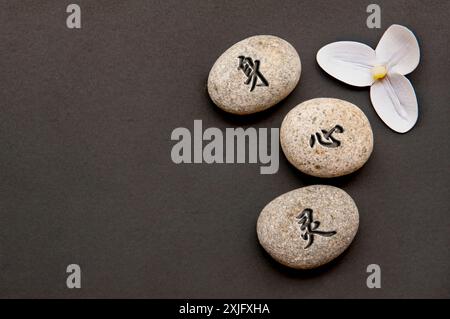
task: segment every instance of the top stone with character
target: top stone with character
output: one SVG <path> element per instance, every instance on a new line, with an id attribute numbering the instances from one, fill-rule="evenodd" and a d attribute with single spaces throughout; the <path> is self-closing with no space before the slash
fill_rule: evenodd
<path id="1" fill-rule="evenodd" d="M 208 92 L 213 102 L 220 108 L 226 112 L 243 115 L 262 111 L 278 103 L 290 94 L 296 86 L 300 78 L 301 70 L 301 63 L 299 55 L 292 45 L 279 37 L 267 35 L 260 35 L 245 39 L 235 44 L 219 57 L 210 71 L 208 81 Z"/>

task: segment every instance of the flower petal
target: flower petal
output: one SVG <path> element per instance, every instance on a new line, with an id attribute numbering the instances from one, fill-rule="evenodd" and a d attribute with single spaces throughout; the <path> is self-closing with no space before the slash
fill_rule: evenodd
<path id="1" fill-rule="evenodd" d="M 404 26 L 396 25 L 391 25 L 386 31 L 382 37 L 376 49 L 377 62 L 381 64 L 387 64 L 389 70 L 394 73 L 399 73 L 403 75 L 409 74 L 418 66 L 420 59 L 420 50 L 418 42 L 413 32 Z"/>
<path id="2" fill-rule="evenodd" d="M 409 80 L 404 76 L 400 74 L 390 74 L 383 79 L 384 80 L 376 81 L 371 88 L 371 101 L 379 117 L 393 130 L 400 133 L 405 133 L 413 127 L 417 121 L 418 117 L 418 104 L 414 89 Z"/>
<path id="3" fill-rule="evenodd" d="M 354 86 L 363 87 L 372 85 L 374 81 L 371 71 L 376 61 L 376 55 L 374 50 L 368 46 L 364 44 L 356 42 L 343 41 L 341 42 L 335 42 L 322 47 L 317 54 L 317 62 L 327 73 L 343 82 Z"/>

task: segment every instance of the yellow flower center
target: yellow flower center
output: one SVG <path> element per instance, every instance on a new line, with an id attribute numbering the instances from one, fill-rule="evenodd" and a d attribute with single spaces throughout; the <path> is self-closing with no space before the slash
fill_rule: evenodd
<path id="1" fill-rule="evenodd" d="M 384 78 L 387 74 L 387 70 L 386 66 L 382 65 L 378 65 L 378 66 L 373 67 L 372 71 L 372 75 L 375 80 L 379 80 Z"/>

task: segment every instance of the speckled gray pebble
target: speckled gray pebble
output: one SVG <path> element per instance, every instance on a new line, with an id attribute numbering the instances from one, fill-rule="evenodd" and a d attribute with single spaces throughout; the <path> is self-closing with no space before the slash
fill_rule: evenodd
<path id="1" fill-rule="evenodd" d="M 262 111 L 276 104 L 289 95 L 296 86 L 300 78 L 301 70 L 301 63 L 299 55 L 292 45 L 279 37 L 268 35 L 258 35 L 243 40 L 235 44 L 221 55 L 213 66 L 209 74 L 207 88 L 212 101 L 220 108 L 227 112 L 243 115 Z"/>
<path id="2" fill-rule="evenodd" d="M 368 161 L 373 149 L 373 133 L 369 121 L 363 112 L 356 106 L 349 102 L 337 99 L 327 98 L 317 98 L 302 103 L 290 111 L 282 122 L 280 133 L 280 140 L 283 151 L 290 163 L 302 172 L 316 177 L 329 178 L 349 174 L 361 168 Z"/>
<path id="3" fill-rule="evenodd" d="M 298 189 L 279 196 L 267 205 L 262 211 L 257 222 L 257 233 L 259 241 L 266 251 L 276 260 L 283 265 L 297 269 L 309 269 L 318 267 L 327 263 L 339 256 L 352 242 L 357 232 L 359 224 L 359 215 L 358 210 L 353 200 L 344 190 L 331 186 L 315 185 Z"/>

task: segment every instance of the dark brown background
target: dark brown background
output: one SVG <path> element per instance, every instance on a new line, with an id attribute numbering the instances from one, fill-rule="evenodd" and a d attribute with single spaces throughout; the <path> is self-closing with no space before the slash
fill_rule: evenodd
<path id="1" fill-rule="evenodd" d="M 68 30 L 65 25 L 67 1 L 0 1 L 0 297 L 168 297 L 281 298 L 344 297 L 450 297 L 449 135 L 449 54 L 448 45 L 450 1 L 375 1 L 382 6 L 382 29 L 372 31 L 366 27 L 366 6 L 372 2 L 351 0 L 333 1 L 74 1 L 82 6 L 82 30 Z M 365 167 L 351 176 L 325 181 L 301 175 L 280 155 L 280 169 L 277 175 L 259 175 L 259 165 L 176 165 L 172 163 L 170 134 L 177 126 L 192 128 L 194 119 L 202 119 L 204 127 L 279 127 L 285 114 L 298 103 L 314 97 L 343 98 L 361 106 L 374 126 L 375 151 Z M 345 189 L 355 200 L 360 210 L 361 224 L 356 240 L 343 256 L 326 267 L 310 272 L 291 271 L 273 262 L 258 245 L 254 226 L 260 210 L 273 198 L 294 188 L 317 183 L 329 183 Z M 379 120 L 370 103 L 368 89 L 351 88 L 327 76 L 315 63 L 315 54 L 321 46 L 339 40 L 356 40 L 375 47 L 384 30 L 393 22 L 411 27 L 421 43 L 422 60 L 418 69 L 409 76 L 417 92 L 421 115 L 415 128 L 405 136 L 394 133 Z M 208 99 L 205 88 L 209 68 L 223 51 L 236 42 L 254 34 L 273 34 L 288 40 L 299 52 L 304 66 L 299 87 L 275 108 L 256 116 L 234 117 L 219 111 Z M 66 289 L 66 268 L 71 262 L 82 265 L 82 290 Z M 366 286 L 366 267 L 373 262 L 382 266 L 382 290 L 369 290 Z"/>

